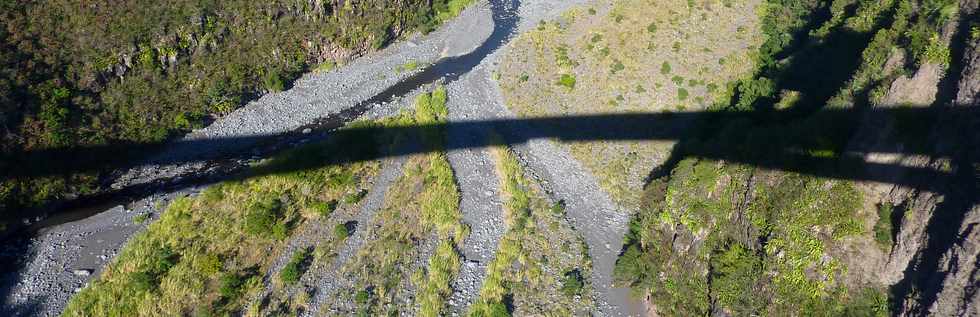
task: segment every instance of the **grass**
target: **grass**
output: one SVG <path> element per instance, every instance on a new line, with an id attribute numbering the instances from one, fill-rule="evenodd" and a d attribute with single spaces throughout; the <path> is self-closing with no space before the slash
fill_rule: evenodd
<path id="1" fill-rule="evenodd" d="M 478 298 L 467 313 L 471 316 L 508 316 L 512 313 L 518 315 L 562 315 L 579 314 L 589 311 L 591 302 L 586 298 L 577 298 L 576 295 L 589 291 L 590 287 L 582 276 L 591 270 L 583 253 L 585 248 L 577 234 L 563 222 L 564 205 L 560 203 L 550 204 L 543 198 L 541 192 L 526 176 L 515 155 L 503 145 L 492 149 L 505 203 L 504 219 L 509 228 L 500 241 L 494 260 L 490 263 Z M 508 311 L 504 301 L 509 298 L 516 303 L 527 303 Z M 569 272 L 562 276 L 549 275 L 544 272 Z M 491 142 L 499 144 L 499 136 L 493 136 Z"/>
<path id="2" fill-rule="evenodd" d="M 875 223 L 873 231 L 874 231 L 874 237 L 879 246 L 885 249 L 890 249 L 893 244 L 893 219 L 892 219 L 895 209 L 895 207 L 890 203 L 884 203 L 878 206 L 878 219 Z"/>
<path id="3" fill-rule="evenodd" d="M 738 315 L 781 315 L 787 312 L 806 311 L 834 314 L 849 308 L 846 284 L 839 280 L 846 270 L 845 246 L 840 242 L 866 234 L 858 214 L 863 198 L 854 185 L 847 181 L 827 180 L 789 173 L 767 172 L 750 167 L 690 158 L 679 162 L 668 178 L 656 181 L 648 187 L 645 196 L 646 205 L 630 226 L 624 255 L 619 259 L 616 269 L 617 280 L 641 293 L 649 293 L 656 307 L 670 307 L 660 313 L 668 315 L 706 314 L 709 300 L 702 290 L 708 290 L 724 309 Z M 688 244 L 699 234 L 697 246 L 685 251 L 670 250 L 673 243 Z M 741 224 L 730 219 L 746 219 Z"/>
<path id="4" fill-rule="evenodd" d="M 12 135 L 11 141 L 4 143 L 2 156 L 12 165 L 44 170 L 51 166 L 76 166 L 79 158 L 54 157 L 44 160 L 22 160 L 18 152 L 55 148 L 162 142 L 202 126 L 213 115 L 225 115 L 266 91 L 283 91 L 306 71 L 323 72 L 336 67 L 332 59 L 316 64 L 328 49 L 340 61 L 367 53 L 418 31 L 428 31 L 459 14 L 472 0 L 401 1 L 382 5 L 353 5 L 333 4 L 297 5 L 279 1 L 266 4 L 238 0 L 218 2 L 175 0 L 166 3 L 142 0 L 105 6 L 98 10 L 88 10 L 86 1 L 68 0 L 56 2 L 25 2 L 4 4 L 2 25 L 13 37 L 39 45 L 0 44 L 1 59 L 24 61 L 5 64 L 0 72 L 0 100 L 18 100 L 19 107 L 4 109 L 5 132 Z M 0 204 L 6 212 L 0 215 L 0 229 L 9 221 L 29 217 L 49 203 L 93 193 L 98 187 L 98 171 L 52 176 L 0 180 Z M 91 160 L 112 162 L 113 167 L 148 153 L 107 153 Z M 268 10 L 266 5 L 291 9 Z"/>
<path id="5" fill-rule="evenodd" d="M 374 230 L 368 236 L 377 235 L 377 239 L 368 241 L 351 262 L 343 267 L 342 271 L 358 278 L 350 294 L 359 298 L 362 290 L 371 289 L 370 299 L 360 303 L 357 314 L 382 315 L 399 311 L 417 311 L 419 315 L 438 316 L 444 308 L 446 299 L 451 293 L 449 284 L 459 272 L 460 260 L 457 246 L 468 233 L 468 229 L 462 224 L 459 209 L 459 194 L 453 173 L 444 152 L 438 151 L 410 157 L 405 164 L 404 173 L 394 182 L 385 195 L 384 208 L 374 217 L 375 226 L 364 230 Z M 403 116 L 402 123 L 424 125 L 444 122 L 447 115 L 446 101 L 447 97 L 444 87 L 437 87 L 434 92 L 420 95 L 416 100 L 414 113 Z M 425 241 L 437 238 L 435 253 L 428 259 L 427 266 L 414 271 L 412 263 L 421 255 L 415 241 Z M 441 149 L 445 141 L 444 131 L 434 129 L 420 132 L 419 139 L 429 147 Z M 404 291 L 409 283 L 414 284 L 417 290 L 414 303 L 394 302 L 397 295 Z"/>
<path id="6" fill-rule="evenodd" d="M 411 72 L 419 69 L 421 65 L 420 65 L 418 61 L 414 60 L 410 60 L 405 63 L 396 67 L 396 72 L 398 73 Z"/>
<path id="7" fill-rule="evenodd" d="M 375 147 L 373 139 L 359 137 L 354 140 L 338 140 L 301 147 L 279 155 L 252 170 L 281 170 L 287 166 L 307 166 L 306 161 L 316 161 L 320 167 L 226 182 L 212 186 L 195 197 L 185 197 L 174 200 L 155 222 L 125 245 L 117 258 L 107 266 L 103 273 L 71 299 L 65 311 L 66 316 L 137 316 L 178 315 L 192 313 L 230 313 L 238 310 L 261 289 L 262 272 L 266 272 L 278 254 L 266 250 L 281 250 L 287 237 L 310 218 L 324 216 L 324 202 L 336 201 L 377 173 L 378 162 L 346 162 L 343 155 L 336 155 L 338 147 L 350 151 L 368 150 Z M 292 280 L 288 273 L 285 280 Z"/>
<path id="8" fill-rule="evenodd" d="M 568 74 L 562 74 L 559 78 L 556 84 L 565 87 L 569 89 L 574 89 L 576 84 L 576 79 L 574 75 Z"/>
<path id="9" fill-rule="evenodd" d="M 708 107 L 728 95 L 718 86 L 750 74 L 754 70 L 750 47 L 762 42 L 758 18 L 744 13 L 754 11 L 759 1 L 738 2 L 728 8 L 716 3 L 678 12 L 672 8 L 688 6 L 686 0 L 675 0 L 654 3 L 643 0 L 609 0 L 595 4 L 611 8 L 609 13 L 588 15 L 588 7 L 572 9 L 560 23 L 550 22 L 540 24 L 537 29 L 519 36 L 514 42 L 514 48 L 502 58 L 500 84 L 508 107 L 518 115 L 528 117 L 647 112 L 659 112 L 673 109 L 680 97 L 687 101 L 702 100 L 688 105 L 692 112 Z M 669 141 L 594 141 L 566 143 L 573 156 L 598 178 L 601 186 L 622 206 L 632 209 L 639 205 L 639 195 L 648 172 L 665 159 L 673 143 Z M 657 126 L 666 127 L 681 123 L 677 120 L 666 120 Z M 740 26 L 745 39 L 736 39 L 735 35 Z M 722 58 L 730 60 L 726 65 L 718 65 L 716 61 Z M 686 78 L 697 79 L 697 85 L 690 86 Z M 658 89 L 635 89 L 640 84 Z M 687 97 L 683 97 L 678 89 L 685 89 Z M 675 83 L 670 80 L 675 76 L 682 80 Z M 682 42 L 674 51 L 674 42 Z M 544 127 L 556 130 L 563 127 Z M 709 84 L 716 89 L 708 90 Z"/>
<path id="10" fill-rule="evenodd" d="M 283 268 L 279 273 L 279 277 L 280 281 L 288 285 L 295 284 L 305 272 L 308 268 L 311 255 L 311 249 L 304 249 L 295 252 L 288 263 Z"/>

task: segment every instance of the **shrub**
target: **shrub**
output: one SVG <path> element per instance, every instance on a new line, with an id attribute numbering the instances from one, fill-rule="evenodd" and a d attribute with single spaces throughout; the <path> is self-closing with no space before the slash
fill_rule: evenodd
<path id="1" fill-rule="evenodd" d="M 663 62 L 660 69 L 660 73 L 664 75 L 671 73 L 671 66 L 667 61 Z"/>
<path id="2" fill-rule="evenodd" d="M 336 208 L 339 203 L 335 200 L 329 200 L 331 201 L 314 203 L 313 208 L 316 213 L 321 217 L 328 217 Z"/>
<path id="3" fill-rule="evenodd" d="M 649 24 L 646 29 L 649 33 L 655 33 L 657 30 L 657 26 L 655 22 L 653 22 Z"/>
<path id="4" fill-rule="evenodd" d="M 890 248 L 893 243 L 892 233 L 893 227 L 892 216 L 894 212 L 894 206 L 890 203 L 883 203 L 878 206 L 878 214 L 879 218 L 875 224 L 874 229 L 875 239 L 882 248 Z"/>
<path id="5" fill-rule="evenodd" d="M 558 85 L 563 86 L 569 89 L 574 89 L 576 84 L 576 79 L 573 75 L 567 74 L 562 74 L 557 82 Z"/>
<path id="6" fill-rule="evenodd" d="M 611 66 L 611 73 L 615 74 L 617 72 L 625 70 L 625 65 L 620 62 L 621 61 L 615 60 L 614 59 L 614 63 Z"/>
<path id="7" fill-rule="evenodd" d="M 305 249 L 296 252 L 280 272 L 279 275 L 281 281 L 287 284 L 293 284 L 297 282 L 302 275 L 307 270 L 311 253 L 310 249 Z"/>
<path id="8" fill-rule="evenodd" d="M 282 203 L 277 199 L 259 201 L 251 206 L 245 216 L 244 224 L 246 233 L 259 236 L 269 236 L 273 235 L 274 229 L 281 213 Z"/>
<path id="9" fill-rule="evenodd" d="M 576 269 L 565 273 L 562 282 L 561 292 L 567 296 L 574 296 L 580 294 L 584 285 L 584 281 L 583 277 L 578 269 Z"/>
<path id="10" fill-rule="evenodd" d="M 334 226 L 334 234 L 336 239 L 340 240 L 344 240 L 345 239 L 349 236 L 350 232 L 346 225 L 342 223 L 340 223 Z"/>
<path id="11" fill-rule="evenodd" d="M 367 304 L 370 300 L 370 294 L 371 293 L 366 290 L 359 290 L 355 295 L 355 302 L 359 305 L 363 305 Z"/>
<path id="12" fill-rule="evenodd" d="M 264 87 L 269 91 L 273 92 L 277 92 L 285 90 L 285 84 L 281 75 L 278 70 L 269 70 L 266 74 L 263 80 Z"/>
<path id="13" fill-rule="evenodd" d="M 359 202 L 367 195 L 368 191 L 365 189 L 361 189 L 357 191 L 356 192 L 347 194 L 344 198 L 344 202 L 347 204 L 355 204 Z"/>
<path id="14" fill-rule="evenodd" d="M 221 296 L 227 299 L 231 299 L 236 298 L 241 294 L 241 288 L 244 284 L 245 281 L 243 277 L 238 275 L 234 273 L 225 273 L 220 277 L 219 282 L 219 292 Z"/>
<path id="15" fill-rule="evenodd" d="M 686 89 L 682 88 L 678 88 L 678 99 L 681 101 L 683 101 L 687 99 L 689 95 L 689 93 Z"/>

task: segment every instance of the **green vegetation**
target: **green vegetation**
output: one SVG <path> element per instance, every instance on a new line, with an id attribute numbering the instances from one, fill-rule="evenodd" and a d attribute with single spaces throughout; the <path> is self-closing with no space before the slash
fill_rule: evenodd
<path id="1" fill-rule="evenodd" d="M 492 149 L 505 201 L 505 221 L 509 227 L 499 244 L 495 259 L 489 264 L 478 300 L 470 307 L 469 316 L 549 315 L 567 315 L 587 313 L 590 308 L 590 301 L 586 298 L 573 297 L 590 289 L 582 275 L 588 273 L 590 268 L 586 258 L 584 244 L 563 219 L 564 205 L 560 203 L 549 204 L 543 197 L 542 191 L 526 177 L 523 169 L 512 152 L 504 146 L 498 146 Z M 513 312 L 507 310 L 505 298 L 527 304 L 515 306 Z M 563 276 L 553 276 L 544 272 L 568 272 Z M 500 144 L 500 138 L 494 134 L 491 141 Z"/>
<path id="2" fill-rule="evenodd" d="M 654 304 L 666 315 L 706 315 L 713 299 L 725 310 L 737 315 L 781 315 L 787 312 L 806 311 L 819 315 L 835 315 L 850 307 L 847 287 L 838 280 L 845 271 L 841 258 L 840 241 L 862 234 L 864 229 L 854 216 L 861 205 L 861 195 L 849 182 L 830 181 L 788 173 L 769 173 L 750 167 L 707 160 L 685 159 L 678 164 L 667 179 L 660 179 L 649 185 L 644 199 L 647 203 L 631 224 L 625 251 L 616 266 L 617 279 L 643 293 L 649 293 Z"/>
<path id="3" fill-rule="evenodd" d="M 542 23 L 537 29 L 520 35 L 502 60 L 501 73 L 514 75 L 501 77 L 500 84 L 508 107 L 521 117 L 644 113 L 673 111 L 680 105 L 687 111 L 699 111 L 716 104 L 728 102 L 729 92 L 718 85 L 751 75 L 756 63 L 751 54 L 763 40 L 758 17 L 745 13 L 760 10 L 759 1 L 732 2 L 730 7 L 723 7 L 719 1 L 699 2 L 688 10 L 688 0 L 602 0 L 593 5 L 602 7 L 601 14 L 590 15 L 587 6 L 573 9 L 563 14 L 561 20 Z M 650 171 L 665 160 L 674 142 L 667 140 L 597 140 L 586 142 L 562 142 L 573 156 L 598 178 L 600 186 L 618 203 L 628 209 L 636 208 L 646 178 Z M 671 119 L 658 122 L 656 126 L 664 129 L 681 128 L 682 120 Z M 565 131 L 567 127 L 555 125 L 541 128 Z M 731 62 L 720 66 L 715 62 L 723 57 Z M 715 83 L 715 89 L 707 89 L 707 83 Z"/>
<path id="4" fill-rule="evenodd" d="M 890 203 L 883 203 L 878 206 L 878 219 L 875 224 L 874 229 L 874 234 L 875 240 L 882 248 L 889 249 L 893 246 L 893 215 L 896 208 Z"/>
<path id="5" fill-rule="evenodd" d="M 146 231 L 134 237 L 99 277 L 72 298 L 65 312 L 66 316 L 145 316 L 195 314 L 229 314 L 237 311 L 261 290 L 263 275 L 278 255 L 266 250 L 281 250 L 288 236 L 309 219 L 323 217 L 324 203 L 338 200 L 346 193 L 354 190 L 376 174 L 379 164 L 375 161 L 349 161 L 354 157 L 376 149 L 383 136 L 357 135 L 347 139 L 335 139 L 322 143 L 304 146 L 279 155 L 252 169 L 258 176 L 239 181 L 230 181 L 212 186 L 196 197 L 186 197 L 174 200 L 161 215 L 159 220 L 149 225 Z M 279 277 L 286 284 L 300 278 L 310 254 L 308 250 L 297 254 Z M 353 126 L 390 124 L 362 122 Z M 296 166 L 315 167 L 298 169 L 288 168 Z M 273 172 L 293 169 L 293 172 Z"/>
<path id="6" fill-rule="evenodd" d="M 568 74 L 562 74 L 559 78 L 557 82 L 558 85 L 563 86 L 569 89 L 574 89 L 576 84 L 576 79 L 574 75 Z"/>
<path id="7" fill-rule="evenodd" d="M 438 150 L 444 147 L 444 131 L 437 129 L 421 130 L 419 137 L 427 148 L 438 149 L 429 153 L 410 157 L 404 166 L 404 174 L 395 181 L 386 193 L 384 206 L 373 219 L 374 225 L 364 230 L 374 230 L 368 235 L 379 237 L 366 243 L 353 260 L 343 267 L 342 271 L 349 275 L 359 277 L 352 290 L 346 290 L 359 302 L 358 314 L 383 315 L 400 311 L 406 312 L 418 310 L 419 315 L 438 316 L 445 305 L 445 300 L 451 293 L 449 282 L 458 274 L 460 262 L 457 246 L 468 233 L 468 229 L 461 223 L 461 216 L 458 209 L 459 195 L 452 170 L 443 152 Z M 404 124 L 430 125 L 444 121 L 447 115 L 446 100 L 446 90 L 441 86 L 430 94 L 422 94 L 416 99 L 414 116 L 406 116 L 399 120 Z M 416 243 L 436 238 L 436 250 L 428 260 L 428 266 L 414 270 L 412 263 L 421 255 Z M 394 302 L 396 294 L 406 291 L 407 282 L 414 284 L 416 303 Z M 362 301 L 362 290 L 371 289 L 369 298 Z"/>
<path id="8" fill-rule="evenodd" d="M 410 60 L 404 64 L 397 67 L 396 68 L 396 72 L 400 73 L 407 72 L 411 72 L 419 69 L 421 65 L 420 65 L 418 61 L 414 60 Z"/>
<path id="9" fill-rule="evenodd" d="M 294 253 L 290 260 L 282 269 L 279 273 L 279 280 L 288 285 L 297 283 L 303 274 L 308 269 L 311 253 L 311 249 L 303 249 L 305 250 L 300 250 Z"/>
<path id="10" fill-rule="evenodd" d="M 342 223 L 339 223 L 334 226 L 334 236 L 336 240 L 343 240 L 349 237 L 350 233 L 350 232 L 346 225 Z"/>
<path id="11" fill-rule="evenodd" d="M 108 144 L 159 142 L 201 126 L 212 116 L 225 114 L 265 91 L 282 91 L 307 70 L 331 70 L 337 61 L 344 61 L 379 48 L 414 31 L 428 31 L 457 14 L 473 0 L 372 0 L 356 4 L 335 1 L 308 3 L 289 1 L 130 1 L 125 3 L 93 2 L 74 0 L 46 0 L 26 2 L 3 1 L 0 6 L 0 60 L 5 61 L 0 76 L 0 121 L 6 141 L 0 145 L 0 168 L 44 168 L 74 163 L 61 157 L 24 161 L 18 152 L 54 148 L 82 147 Z M 98 172 L 16 179 L 0 178 L 0 221 L 5 222 L 27 214 L 48 202 L 94 191 L 98 185 Z M 123 163 L 144 153 L 106 153 L 105 158 L 92 158 Z"/>
<path id="12" fill-rule="evenodd" d="M 866 269 L 868 264 L 853 257 L 853 252 L 882 254 L 892 247 L 897 214 L 892 204 L 880 204 L 877 210 L 863 210 L 863 195 L 853 182 L 762 169 L 730 162 L 776 162 L 799 170 L 832 173 L 855 168 L 838 159 L 855 133 L 854 122 L 842 117 L 810 115 L 820 108 L 847 108 L 880 102 L 894 79 L 925 63 L 948 64 L 948 45 L 938 34 L 941 24 L 955 16 L 955 1 L 890 1 L 834 0 L 828 9 L 818 1 L 801 0 L 767 1 L 761 20 L 766 37 L 757 55 L 757 73 L 728 85 L 726 100 L 715 108 L 728 114 L 752 111 L 752 116 L 721 121 L 707 115 L 695 129 L 702 132 L 675 149 L 676 163 L 667 166 L 669 175 L 654 180 L 645 187 L 640 211 L 631 223 L 624 252 L 616 266 L 617 282 L 633 287 L 638 294 L 648 295 L 661 316 L 707 315 L 716 309 L 731 315 L 785 315 L 803 312 L 812 315 L 887 316 L 890 308 L 883 285 L 861 284 L 846 277 L 850 266 Z M 892 118 L 898 139 L 912 147 L 927 132 L 929 119 L 897 117 Z M 688 153 L 724 153 L 726 161 L 686 158 Z M 885 65 L 899 53 L 909 58 L 905 64 Z M 866 248 L 864 241 L 876 241 L 879 247 Z M 800 155 L 785 154 L 787 148 L 799 149 Z M 776 111 L 795 113 L 795 117 L 781 116 Z M 814 77 L 812 70 L 821 70 L 823 75 Z"/>

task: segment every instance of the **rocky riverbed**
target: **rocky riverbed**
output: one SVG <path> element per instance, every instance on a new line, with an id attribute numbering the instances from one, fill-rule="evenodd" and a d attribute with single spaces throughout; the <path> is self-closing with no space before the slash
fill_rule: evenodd
<path id="1" fill-rule="evenodd" d="M 383 117 L 399 111 L 403 103 L 382 98 L 383 104 L 376 106 L 363 104 L 400 89 L 416 91 L 433 78 L 418 78 L 426 69 L 403 73 L 399 68 L 409 62 L 430 66 L 457 57 L 462 61 L 478 58 L 471 68 L 438 67 L 446 74 L 435 74 L 453 79 L 447 83 L 450 94 L 450 121 L 514 117 L 505 108 L 492 74 L 510 38 L 537 25 L 541 20 L 554 18 L 569 7 L 586 2 L 550 0 L 521 3 L 511 0 L 480 1 L 437 31 L 427 35 L 418 35 L 331 72 L 307 74 L 286 91 L 268 94 L 206 127 L 187 135 L 183 141 L 220 140 L 205 148 L 194 142 L 178 142 L 139 167 L 119 173 L 112 187 L 124 188 L 177 179 L 213 168 L 214 160 L 230 153 L 244 152 L 260 157 L 268 153 L 250 151 L 265 137 L 305 130 L 309 125 L 328 120 L 347 122 L 354 119 Z M 196 193 L 199 186 L 148 196 L 85 219 L 49 228 L 27 242 L 26 252 L 20 252 L 20 269 L 6 273 L 5 310 L 15 315 L 57 315 L 74 292 L 95 276 L 133 234 L 138 233 L 173 197 Z M 611 287 L 611 274 L 629 215 L 618 207 L 599 188 L 594 177 L 572 160 L 567 151 L 547 140 L 537 140 L 516 148 L 525 163 L 555 197 L 566 201 L 571 222 L 586 238 L 594 264 L 592 282 L 597 291 L 598 315 L 625 315 L 635 312 L 625 300 L 625 290 Z M 493 258 L 497 242 L 505 229 L 500 220 L 500 202 L 496 201 L 498 186 L 492 182 L 478 182 L 494 175 L 492 165 L 483 149 L 452 151 L 449 157 L 461 183 L 463 220 L 473 228 L 473 235 L 465 242 L 463 252 L 467 261 L 455 286 L 452 303 L 458 313 L 476 298 L 488 262 Z M 466 142 L 466 138 L 480 137 L 486 131 L 451 131 L 450 141 Z M 530 127 L 503 127 L 505 133 L 521 133 Z M 346 243 L 355 247 L 364 239 L 356 235 Z M 317 280 L 336 279 L 324 270 Z M 388 168 L 381 179 L 394 178 Z"/>

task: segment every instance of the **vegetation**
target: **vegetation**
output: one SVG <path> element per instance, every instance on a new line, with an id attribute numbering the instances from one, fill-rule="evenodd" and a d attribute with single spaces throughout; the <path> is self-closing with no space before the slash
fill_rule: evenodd
<path id="1" fill-rule="evenodd" d="M 289 1 L 130 1 L 124 2 L 64 0 L 25 1 L 4 1 L 0 6 L 0 60 L 4 60 L 0 75 L 0 124 L 5 142 L 0 147 L 0 170 L 17 167 L 41 169 L 73 162 L 57 156 L 41 161 L 23 161 L 20 151 L 80 147 L 108 144 L 158 142 L 202 126 L 211 117 L 220 116 L 264 92 L 285 90 L 303 71 L 332 69 L 338 61 L 346 61 L 371 50 L 375 50 L 410 32 L 434 30 L 435 26 L 459 13 L 471 0 L 376 0 L 353 2 L 331 0 L 312 3 Z M 50 201 L 96 191 L 98 174 L 90 173 L 0 180 L 0 219 L 8 221 Z M 142 153 L 106 153 L 103 159 L 124 163 Z"/>
<path id="2" fill-rule="evenodd" d="M 896 208 L 890 203 L 886 203 L 878 205 L 878 219 L 875 224 L 874 229 L 874 233 L 875 241 L 883 248 L 890 249 L 893 244 L 893 215 Z"/>
<path id="3" fill-rule="evenodd" d="M 706 315 L 720 312 L 732 315 L 784 315 L 802 312 L 813 315 L 887 316 L 891 308 L 882 285 L 856 283 L 846 275 L 851 265 L 869 265 L 849 255 L 849 249 L 864 253 L 882 253 L 892 246 L 896 219 L 893 205 L 881 204 L 877 210 L 863 210 L 863 196 L 852 182 L 768 170 L 730 162 L 775 163 L 792 169 L 833 174 L 855 168 L 840 159 L 856 130 L 854 119 L 822 115 L 816 111 L 826 107 L 840 109 L 879 103 L 893 80 L 922 64 L 948 64 L 948 44 L 935 32 L 954 15 L 949 9 L 955 1 L 833 1 L 829 7 L 816 0 L 767 1 L 762 14 L 762 29 L 766 36 L 756 56 L 759 65 L 755 74 L 729 85 L 727 101 L 712 108 L 730 115 L 724 122 L 709 114 L 697 123 L 695 136 L 675 148 L 674 162 L 666 167 L 666 174 L 647 184 L 639 214 L 632 220 L 624 251 L 616 266 L 616 280 L 649 297 L 661 315 Z M 688 153 L 716 155 L 726 160 L 688 158 Z M 906 63 L 887 65 L 887 60 L 906 55 Z M 861 241 L 877 241 L 880 248 L 863 248 Z M 899 128 L 914 135 L 928 128 Z M 897 126 L 921 120 L 894 119 Z M 789 148 L 801 151 L 796 154 L 785 153 Z M 736 113 L 752 113 L 739 118 Z M 899 133 L 898 138 L 913 143 Z M 822 76 L 811 76 L 818 69 Z"/>
<path id="4" fill-rule="evenodd" d="M 386 193 L 384 206 L 373 219 L 370 235 L 378 237 L 366 243 L 353 260 L 341 269 L 349 275 L 357 277 L 352 289 L 347 290 L 359 304 L 357 314 L 382 315 L 399 312 L 417 311 L 419 315 L 438 316 L 451 292 L 449 283 L 458 273 L 461 261 L 456 247 L 468 233 L 468 229 L 460 222 L 458 189 L 451 169 L 444 153 L 440 151 L 444 146 L 444 132 L 436 128 L 421 131 L 419 137 L 425 146 L 436 151 L 410 157 L 404 168 L 404 174 L 395 181 Z M 445 89 L 439 86 L 434 92 L 420 95 L 415 102 L 414 116 L 403 116 L 400 120 L 401 124 L 415 124 L 425 126 L 444 121 L 447 114 Z M 422 241 L 432 241 L 435 251 L 428 260 L 428 266 L 417 268 L 411 264 L 423 254 L 417 245 Z M 415 303 L 395 302 L 396 295 L 406 291 L 410 282 L 416 290 Z"/>
<path id="5" fill-rule="evenodd" d="M 826 180 L 788 173 L 768 172 L 750 167 L 707 160 L 685 159 L 678 164 L 667 179 L 660 179 L 650 185 L 645 196 L 647 203 L 631 224 L 624 253 L 616 265 L 616 276 L 619 281 L 651 296 L 660 313 L 667 315 L 706 315 L 712 302 L 733 315 L 780 315 L 790 312 L 807 311 L 819 315 L 838 315 L 853 303 L 846 286 L 840 280 L 846 270 L 840 257 L 843 253 L 840 242 L 861 234 L 866 230 L 856 216 L 861 205 L 861 195 L 849 182 Z"/>
<path id="6" fill-rule="evenodd" d="M 515 155 L 507 147 L 499 146 L 492 150 L 505 201 L 505 219 L 508 229 L 500 241 L 495 258 L 489 265 L 478 299 L 470 308 L 470 316 L 549 315 L 567 315 L 587 313 L 590 309 L 590 299 L 575 297 L 591 289 L 582 276 L 590 271 L 584 244 L 563 218 L 563 205 L 559 203 L 551 204 L 544 198 L 541 190 L 527 178 L 523 169 L 518 163 Z M 554 276 L 545 272 L 568 272 L 563 276 Z M 508 309 L 506 300 L 512 300 L 514 312 Z M 493 136 L 493 143 L 500 143 L 499 136 Z"/>
<path id="7" fill-rule="evenodd" d="M 282 269 L 279 273 L 279 280 L 286 284 L 293 284 L 297 283 L 304 272 L 308 269 L 311 252 L 308 248 L 303 250 L 300 250 L 294 253 L 290 260 Z"/>
<path id="8" fill-rule="evenodd" d="M 653 2 L 645 0 L 604 0 L 597 4 L 610 10 L 601 14 L 589 15 L 587 7 L 572 9 L 559 21 L 542 23 L 537 29 L 523 34 L 514 40 L 515 48 L 502 57 L 500 82 L 507 106 L 519 116 L 530 117 L 618 113 L 623 114 L 674 111 L 678 109 L 698 111 L 717 103 L 726 103 L 728 92 L 717 88 L 730 81 L 750 75 L 754 71 L 751 47 L 762 43 L 758 17 L 744 12 L 756 12 L 760 1 L 733 2 L 728 8 L 718 1 L 702 1 L 680 13 L 676 8 L 689 8 L 687 0 L 674 0 Z M 565 143 L 573 155 L 598 178 L 602 187 L 620 204 L 632 208 L 638 207 L 640 193 L 648 173 L 666 158 L 674 142 L 645 140 L 641 141 L 598 141 Z M 688 124 L 678 120 L 665 120 L 652 126 L 670 130 Z M 559 125 L 539 128 L 568 132 L 569 128 Z M 610 131 L 574 131 L 599 135 Z M 730 60 L 726 65 L 718 65 L 716 61 L 722 58 Z"/>
<path id="9" fill-rule="evenodd" d="M 258 176 L 239 181 L 230 181 L 209 187 L 198 196 L 176 199 L 146 231 L 134 237 L 98 278 L 72 298 L 65 312 L 66 316 L 142 316 L 200 314 L 231 314 L 241 309 L 247 299 L 254 297 L 262 288 L 262 273 L 267 271 L 277 255 L 266 250 L 281 250 L 285 244 L 284 239 L 307 221 L 308 217 L 321 217 L 324 204 L 341 198 L 345 193 L 355 190 L 376 173 L 379 165 L 376 161 L 352 161 L 348 160 L 378 147 L 374 136 L 360 135 L 301 147 L 278 156 L 252 169 Z M 299 279 L 309 260 L 310 254 L 308 250 L 297 253 L 278 277 L 287 284 Z M 378 124 L 364 122 L 354 126 Z"/>

